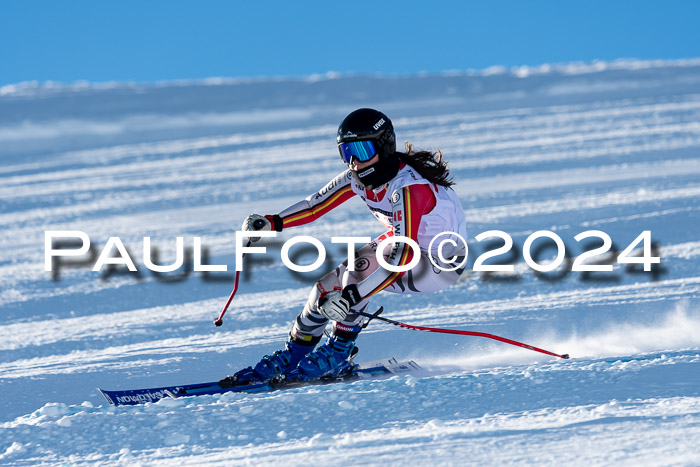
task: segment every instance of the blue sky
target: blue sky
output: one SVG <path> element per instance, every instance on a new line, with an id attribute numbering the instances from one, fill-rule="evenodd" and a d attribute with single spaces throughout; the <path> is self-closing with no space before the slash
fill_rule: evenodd
<path id="1" fill-rule="evenodd" d="M 112 1 L 7 0 L 0 3 L 0 85 L 25 81 L 150 81 L 215 77 L 300 76 L 324 72 L 408 74 L 485 68 L 494 65 L 510 66 L 626 58 L 661 59 L 700 57 L 700 1 L 481 1 L 295 1 Z"/>

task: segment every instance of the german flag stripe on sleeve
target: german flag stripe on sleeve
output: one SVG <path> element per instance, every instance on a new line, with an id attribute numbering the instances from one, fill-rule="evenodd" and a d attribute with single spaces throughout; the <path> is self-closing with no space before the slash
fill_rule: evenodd
<path id="1" fill-rule="evenodd" d="M 293 227 L 306 224 L 317 219 L 354 196 L 354 193 L 350 185 L 347 185 L 329 198 L 318 205 L 309 208 L 304 210 L 284 217 L 283 220 L 283 228 Z"/>

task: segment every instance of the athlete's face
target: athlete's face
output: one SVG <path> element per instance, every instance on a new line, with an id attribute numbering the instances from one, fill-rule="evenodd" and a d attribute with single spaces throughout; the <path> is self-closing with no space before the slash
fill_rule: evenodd
<path id="1" fill-rule="evenodd" d="M 358 161 L 356 157 L 353 157 L 350 164 L 348 165 L 352 170 L 359 171 L 363 169 L 372 165 L 378 161 L 379 155 L 377 154 L 370 159 L 366 161 L 362 162 Z"/>

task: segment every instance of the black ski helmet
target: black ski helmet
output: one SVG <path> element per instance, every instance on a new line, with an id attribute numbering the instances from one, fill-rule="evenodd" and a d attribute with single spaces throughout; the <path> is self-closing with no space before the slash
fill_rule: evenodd
<path id="1" fill-rule="evenodd" d="M 368 108 L 362 108 L 349 113 L 341 123 L 338 129 L 337 138 L 337 144 L 355 141 L 372 141 L 377 149 L 381 157 L 395 153 L 396 149 L 396 139 L 393 125 L 390 119 L 382 112 Z"/>
<path id="2" fill-rule="evenodd" d="M 351 172 L 356 181 L 370 190 L 377 188 L 391 180 L 398 173 L 400 162 L 396 152 L 396 140 L 394 128 L 390 119 L 382 112 L 368 108 L 360 108 L 347 115 L 338 128 L 337 141 L 341 157 L 345 161 L 341 148 L 341 144 L 359 141 L 371 141 L 379 158 L 378 162 L 358 173 L 352 169 Z"/>

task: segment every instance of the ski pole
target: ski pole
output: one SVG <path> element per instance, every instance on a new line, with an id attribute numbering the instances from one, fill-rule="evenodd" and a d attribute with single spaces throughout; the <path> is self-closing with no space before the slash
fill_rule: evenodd
<path id="1" fill-rule="evenodd" d="M 234 297 L 237 292 L 239 283 L 240 271 L 236 271 L 234 275 L 234 284 L 233 289 L 230 295 L 219 316 L 214 322 L 215 326 L 221 326 L 223 323 L 222 319 Z M 246 247 L 250 246 L 251 241 L 248 241 Z"/>
<path id="2" fill-rule="evenodd" d="M 523 343 L 488 333 L 470 331 L 436 328 L 411 325 L 379 316 L 383 309 L 381 306 L 378 311 L 373 314 L 362 312 L 357 313 L 370 319 L 376 319 L 401 327 L 413 330 L 452 334 L 482 337 L 489 338 L 538 352 L 564 359 L 569 359 L 569 354 L 558 354 L 539 348 Z"/>
<path id="3" fill-rule="evenodd" d="M 222 320 L 234 297 L 236 293 L 237 293 L 240 275 L 240 271 L 237 270 L 234 275 L 234 284 L 233 289 L 218 318 L 214 322 L 215 326 L 220 326 L 224 323 Z M 257 231 L 265 225 L 263 220 L 259 219 L 253 222 L 253 226 Z M 249 239 L 246 245 L 247 249 L 251 244 L 253 240 Z M 242 260 L 246 253 L 242 253 L 241 260 Z"/>

